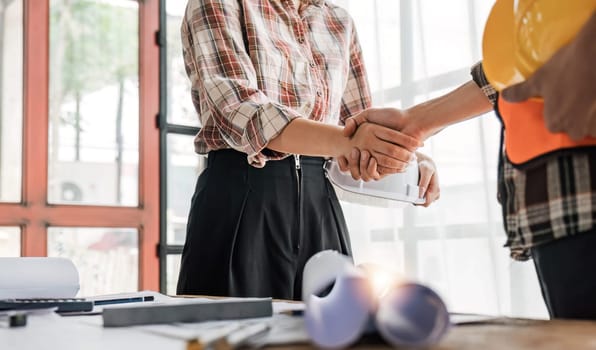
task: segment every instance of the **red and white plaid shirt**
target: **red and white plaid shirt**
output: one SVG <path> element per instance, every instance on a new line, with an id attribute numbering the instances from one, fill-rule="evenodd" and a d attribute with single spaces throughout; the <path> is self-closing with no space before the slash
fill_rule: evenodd
<path id="1" fill-rule="evenodd" d="M 307 118 L 326 123 L 343 124 L 345 119 L 371 106 L 371 99 L 362 56 L 353 21 L 346 11 L 323 0 L 307 0 L 298 12 L 292 0 L 189 0 L 181 28 L 184 60 L 187 73 L 192 83 L 192 99 L 199 116 L 202 128 L 195 138 L 195 151 L 200 154 L 219 149 L 232 148 L 247 154 L 249 163 L 262 168 L 267 160 L 284 158 L 287 154 L 265 150 L 269 141 L 277 136 L 293 118 Z"/>

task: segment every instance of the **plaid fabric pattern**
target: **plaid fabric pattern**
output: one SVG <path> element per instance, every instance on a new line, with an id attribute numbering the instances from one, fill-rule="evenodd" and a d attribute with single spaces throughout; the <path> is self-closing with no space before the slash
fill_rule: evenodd
<path id="1" fill-rule="evenodd" d="M 291 0 L 189 0 L 181 29 L 185 67 L 192 84 L 191 96 L 202 126 L 195 138 L 195 151 L 200 154 L 223 148 L 233 148 L 247 154 L 249 163 L 257 167 L 263 167 L 266 161 L 284 158 L 287 154 L 266 150 L 267 143 L 278 135 L 293 118 L 307 118 L 325 123 L 342 124 L 346 118 L 370 106 L 371 100 L 361 51 L 352 19 L 345 10 L 323 0 L 304 0 L 299 12 Z"/>
<path id="2" fill-rule="evenodd" d="M 580 148 L 570 151 L 561 151 L 553 154 L 538 162 L 534 162 L 522 167 L 516 167 L 508 161 L 504 148 L 501 154 L 498 182 L 499 182 L 499 199 L 503 208 L 504 225 L 508 238 L 505 245 L 511 249 L 511 257 L 517 260 L 526 260 L 530 258 L 531 247 L 565 237 L 592 230 L 596 227 L 596 153 L 593 148 Z M 495 105 L 499 94 L 488 84 L 480 63 L 473 67 L 471 72 L 473 79 Z"/>

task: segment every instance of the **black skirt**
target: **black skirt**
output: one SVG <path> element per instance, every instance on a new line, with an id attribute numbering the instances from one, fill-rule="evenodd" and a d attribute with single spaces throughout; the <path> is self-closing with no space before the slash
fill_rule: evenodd
<path id="1" fill-rule="evenodd" d="M 199 177 L 192 200 L 187 229 L 187 235 L 182 257 L 177 293 L 206 295 L 253 297 L 271 297 L 285 299 L 301 299 L 302 271 L 307 260 L 320 250 L 333 249 L 347 255 L 352 255 L 345 219 L 334 190 L 323 170 L 324 159 L 319 157 L 300 157 L 299 165 L 292 156 L 280 161 L 269 161 L 264 168 L 254 168 L 248 164 L 246 154 L 232 150 L 219 150 L 208 153 L 208 166 Z"/>

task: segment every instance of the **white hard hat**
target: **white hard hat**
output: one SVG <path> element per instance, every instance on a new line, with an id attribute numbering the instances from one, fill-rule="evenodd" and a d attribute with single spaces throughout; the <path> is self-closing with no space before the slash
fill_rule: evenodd
<path id="1" fill-rule="evenodd" d="M 418 185 L 419 175 L 418 166 L 416 161 L 411 162 L 403 173 L 392 174 L 376 181 L 372 181 L 354 180 L 349 173 L 342 173 L 338 165 L 334 160 L 326 161 L 325 168 L 328 177 L 333 184 L 343 190 L 360 195 L 368 196 L 406 203 L 421 204 L 425 202 L 424 198 L 419 198 L 419 189 Z M 363 202 L 356 199 L 354 202 Z"/>

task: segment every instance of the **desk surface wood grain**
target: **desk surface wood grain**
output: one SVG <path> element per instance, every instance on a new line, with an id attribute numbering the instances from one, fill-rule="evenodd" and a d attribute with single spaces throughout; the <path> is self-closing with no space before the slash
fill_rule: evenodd
<path id="1" fill-rule="evenodd" d="M 487 350 L 552 350 L 571 350 L 596 349 L 596 322 L 559 320 L 549 321 L 503 318 L 488 323 L 454 326 L 445 338 L 436 346 L 426 349 L 433 350 L 460 350 L 464 349 Z M 378 343 L 374 344 L 367 344 L 359 343 L 351 349 L 390 349 L 387 345 Z M 309 346 L 298 346 L 294 347 L 288 347 L 266 348 L 279 350 L 300 349 L 300 350 L 313 349 Z M 406 349 L 401 347 L 397 349 Z"/>

